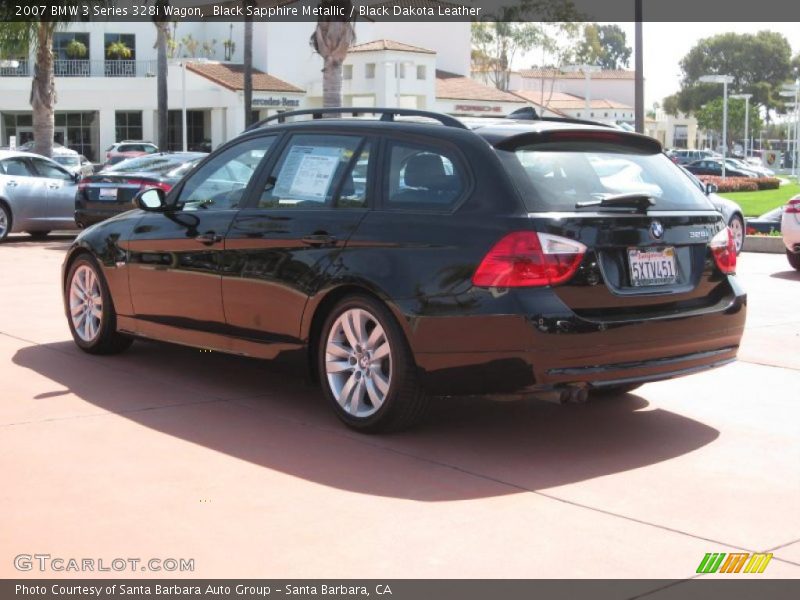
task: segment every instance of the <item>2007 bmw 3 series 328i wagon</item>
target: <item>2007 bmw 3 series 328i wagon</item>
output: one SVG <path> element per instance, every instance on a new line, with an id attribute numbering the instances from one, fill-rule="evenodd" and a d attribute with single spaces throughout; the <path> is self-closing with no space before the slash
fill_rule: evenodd
<path id="1" fill-rule="evenodd" d="M 137 336 L 255 357 L 303 356 L 339 418 L 354 429 L 371 432 L 403 429 L 418 420 L 430 396 L 554 392 L 579 401 L 594 392 L 630 390 L 644 383 L 697 372 L 735 360 L 745 320 L 746 297 L 735 277 L 736 253 L 732 235 L 698 186 L 664 155 L 656 140 L 608 127 L 566 120 L 498 119 L 466 124 L 446 115 L 408 109 L 299 110 L 262 122 L 213 152 L 169 192 L 147 189 L 137 197 L 138 208 L 86 229 L 77 237 L 62 266 L 66 316 L 76 344 L 88 353 L 103 354 L 125 350 Z M 353 112 L 381 115 L 377 118 L 344 116 Z"/>

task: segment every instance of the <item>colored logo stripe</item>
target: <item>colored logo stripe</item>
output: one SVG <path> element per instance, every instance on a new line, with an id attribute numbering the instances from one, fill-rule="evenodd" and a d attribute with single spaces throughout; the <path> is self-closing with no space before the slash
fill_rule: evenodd
<path id="1" fill-rule="evenodd" d="M 765 554 L 759 553 L 754 554 L 744 553 L 706 553 L 696 571 L 698 573 L 708 574 L 720 572 L 721 573 L 741 573 L 744 566 L 744 573 L 763 573 L 773 556 L 772 553 Z"/>

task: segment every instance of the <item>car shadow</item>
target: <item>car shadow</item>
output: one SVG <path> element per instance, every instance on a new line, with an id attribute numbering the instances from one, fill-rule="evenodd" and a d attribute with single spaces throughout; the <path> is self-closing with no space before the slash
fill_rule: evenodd
<path id="1" fill-rule="evenodd" d="M 26 234 L 12 234 L 8 236 L 4 242 L 0 243 L 0 248 L 7 247 L 29 247 L 33 246 L 50 250 L 65 251 L 69 248 L 77 235 L 77 233 L 52 233 L 43 238 L 39 238 Z"/>
<path id="2" fill-rule="evenodd" d="M 551 488 L 656 464 L 694 451 L 717 439 L 720 432 L 702 423 L 663 409 L 653 409 L 644 398 L 630 393 L 578 405 L 559 406 L 536 400 L 500 401 L 484 397 L 434 399 L 426 420 L 415 430 L 392 435 L 368 436 L 352 432 L 339 423 L 316 386 L 303 377 L 264 362 L 140 340 L 124 355 L 112 357 L 85 356 L 69 342 L 28 346 L 17 351 L 12 361 L 47 378 L 35 395 L 57 401 L 68 392 L 93 405 L 160 432 L 257 465 L 328 486 L 360 493 L 429 502 L 474 499 Z M 157 406 L 157 399 L 177 391 L 186 399 L 180 407 Z"/>
<path id="3" fill-rule="evenodd" d="M 779 272 L 770 274 L 770 277 L 775 278 L 794 281 L 800 281 L 800 271 L 794 270 L 786 270 L 788 271 Z"/>

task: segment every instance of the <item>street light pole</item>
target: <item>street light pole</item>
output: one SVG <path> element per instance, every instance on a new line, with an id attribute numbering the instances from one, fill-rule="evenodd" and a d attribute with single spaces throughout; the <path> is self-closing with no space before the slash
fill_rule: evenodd
<path id="1" fill-rule="evenodd" d="M 728 93 L 727 95 L 728 84 L 734 82 L 734 77 L 727 75 L 708 75 L 699 77 L 699 81 L 705 83 L 723 83 L 723 107 L 722 158 L 722 177 L 726 178 L 727 139 L 727 107 Z"/>
<path id="2" fill-rule="evenodd" d="M 793 86 L 785 86 L 779 95 L 784 96 L 794 97 L 794 119 L 787 122 L 787 154 L 792 160 L 792 165 L 791 176 L 795 176 L 796 172 L 800 174 L 797 170 L 797 164 L 800 154 L 798 151 L 798 144 L 800 141 L 800 129 L 799 127 L 800 121 L 798 112 L 800 95 L 800 79 L 797 79 Z M 795 140 L 791 141 L 792 133 L 792 129 L 794 129 L 793 135 Z"/>
<path id="3" fill-rule="evenodd" d="M 731 96 L 731 98 L 738 99 L 745 99 L 745 123 L 744 146 L 744 157 L 746 161 L 748 154 L 749 124 L 749 100 L 752 96 L 752 94 L 736 94 Z"/>
<path id="4" fill-rule="evenodd" d="M 642 27 L 643 11 L 642 0 L 635 0 L 635 97 L 634 101 L 635 107 L 635 130 L 639 133 L 644 133 L 645 127 L 644 98 L 644 75 L 643 70 L 644 66 L 643 55 L 643 36 Z"/>
<path id="5" fill-rule="evenodd" d="M 587 119 L 591 108 L 591 74 L 599 71 L 602 69 L 598 65 L 580 64 L 576 64 L 574 65 L 565 65 L 561 70 L 562 72 L 569 73 L 581 72 L 584 74 L 585 82 L 585 106 L 587 113 Z"/>

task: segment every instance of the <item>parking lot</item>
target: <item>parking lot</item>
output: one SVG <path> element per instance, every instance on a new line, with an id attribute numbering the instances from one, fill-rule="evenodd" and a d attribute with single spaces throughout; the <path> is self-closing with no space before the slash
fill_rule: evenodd
<path id="1" fill-rule="evenodd" d="M 38 242 L 19 235 L 0 247 L 0 379 L 3 388 L 0 404 L 0 515 L 0 576 L 59 576 L 65 573 L 17 572 L 13 558 L 21 553 L 111 560 L 118 557 L 194 558 L 194 573 L 161 573 L 157 576 L 322 578 L 455 577 L 586 577 L 691 578 L 706 552 L 774 552 L 763 577 L 799 577 L 800 561 L 800 274 L 790 270 L 784 256 L 746 253 L 740 257 L 739 276 L 749 293 L 748 325 L 738 363 L 710 372 L 642 387 L 634 393 L 581 405 L 560 406 L 535 400 L 441 399 L 422 426 L 411 432 L 380 437 L 359 435 L 344 428 L 309 382 L 262 362 L 150 342 L 137 342 L 127 354 L 95 358 L 78 351 L 69 335 L 60 299 L 59 271 L 68 236 Z"/>

